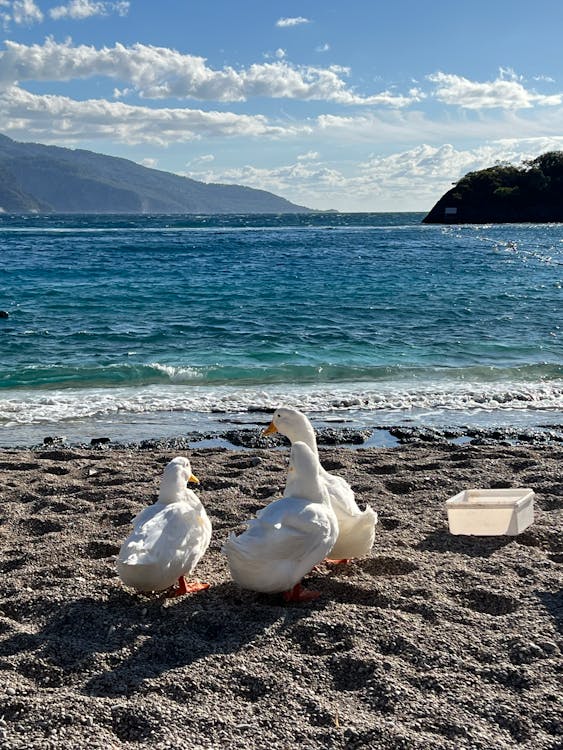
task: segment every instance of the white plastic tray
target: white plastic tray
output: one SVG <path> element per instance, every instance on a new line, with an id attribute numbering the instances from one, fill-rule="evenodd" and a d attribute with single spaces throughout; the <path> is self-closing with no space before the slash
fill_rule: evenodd
<path id="1" fill-rule="evenodd" d="M 463 491 L 446 501 L 449 529 L 452 534 L 481 535 L 517 535 L 526 529 L 534 521 L 533 490 L 526 488 L 508 489 L 468 489 Z"/>

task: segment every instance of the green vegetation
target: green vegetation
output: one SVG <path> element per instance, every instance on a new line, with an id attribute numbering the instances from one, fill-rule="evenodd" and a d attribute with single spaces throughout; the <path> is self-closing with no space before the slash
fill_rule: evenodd
<path id="1" fill-rule="evenodd" d="M 499 165 L 466 174 L 437 203 L 424 219 L 423 223 L 495 223 L 518 222 L 563 222 L 563 151 L 553 151 L 524 162 L 523 166 Z"/>

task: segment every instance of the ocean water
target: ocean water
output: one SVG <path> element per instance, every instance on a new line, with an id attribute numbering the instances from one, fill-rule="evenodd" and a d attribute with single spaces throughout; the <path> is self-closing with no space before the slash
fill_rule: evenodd
<path id="1" fill-rule="evenodd" d="M 452 426 L 469 424 L 530 426 L 561 423 L 563 397 L 563 225 L 422 226 L 422 214 L 312 214 L 297 216 L 0 216 L 0 308 L 9 314 L 0 320 L 0 445 L 39 443 L 44 435 L 64 435 L 74 443 L 105 435 L 119 441 L 180 435 L 190 431 L 219 431 L 239 422 L 255 425 L 260 411 L 286 402 L 308 411 L 317 422 L 342 421 L 349 425 L 379 427 L 402 424 Z"/>

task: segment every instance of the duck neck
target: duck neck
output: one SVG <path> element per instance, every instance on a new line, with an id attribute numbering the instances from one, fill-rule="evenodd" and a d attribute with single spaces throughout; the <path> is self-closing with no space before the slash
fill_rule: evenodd
<path id="1" fill-rule="evenodd" d="M 329 494 L 325 487 L 320 483 L 318 477 L 314 481 L 309 477 L 296 477 L 286 483 L 284 494 L 285 497 L 297 497 L 306 500 L 310 503 L 317 503 L 331 507 Z"/>
<path id="2" fill-rule="evenodd" d="M 179 480 L 178 481 L 172 480 L 163 480 L 160 487 L 159 494 L 159 502 L 165 504 L 176 502 L 183 497 L 186 486 L 185 481 Z"/>
<path id="3" fill-rule="evenodd" d="M 316 438 L 314 430 L 308 419 L 304 424 L 300 425 L 299 434 L 288 435 L 292 443 L 299 441 L 305 443 L 318 459 L 318 451 Z"/>

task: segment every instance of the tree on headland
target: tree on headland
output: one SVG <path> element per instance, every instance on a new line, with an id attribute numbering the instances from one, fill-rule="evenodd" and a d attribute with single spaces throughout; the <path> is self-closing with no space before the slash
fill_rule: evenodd
<path id="1" fill-rule="evenodd" d="M 475 223 L 506 222 L 563 222 L 563 151 L 552 151 L 526 161 L 520 167 L 504 164 L 499 164 L 485 169 L 467 173 L 437 203 L 424 219 L 424 223 Z"/>
<path id="2" fill-rule="evenodd" d="M 551 152 L 548 152 L 533 159 L 525 161 L 524 164 L 530 169 L 537 169 L 545 175 L 543 176 L 559 179 L 563 178 L 563 151 L 555 151 Z"/>

